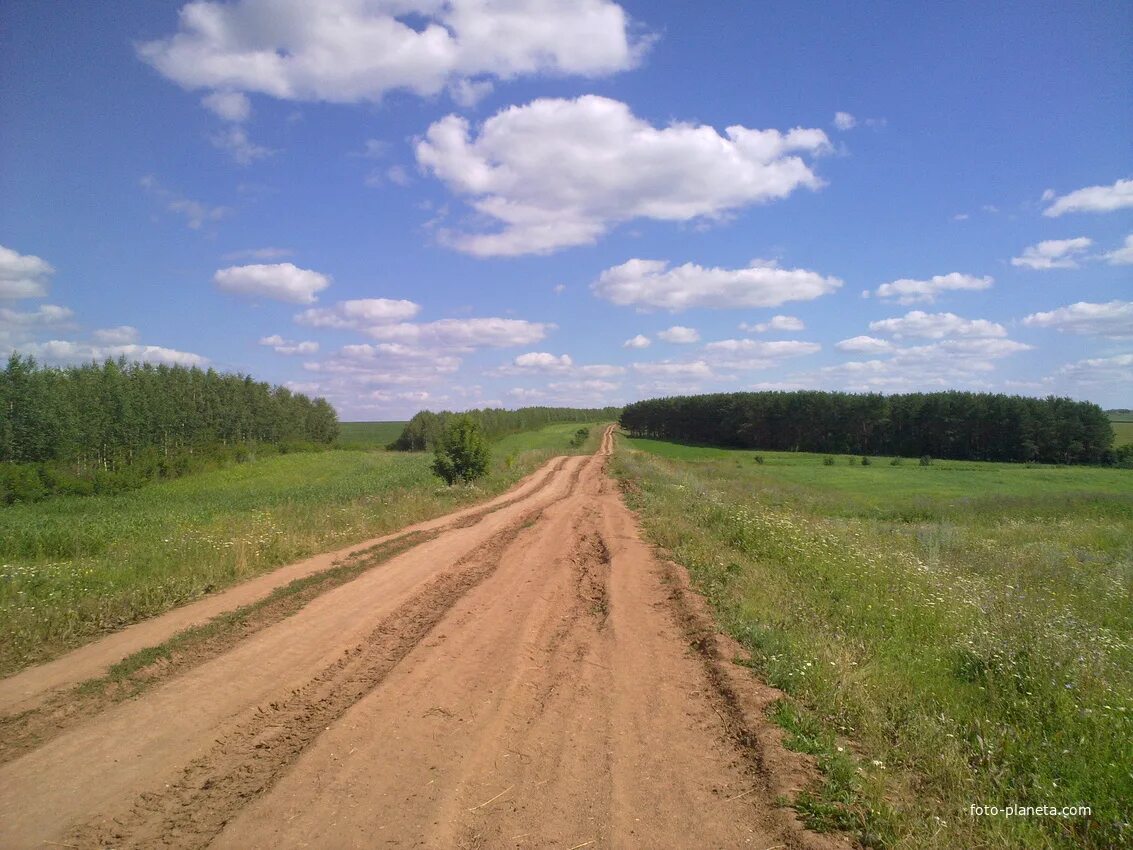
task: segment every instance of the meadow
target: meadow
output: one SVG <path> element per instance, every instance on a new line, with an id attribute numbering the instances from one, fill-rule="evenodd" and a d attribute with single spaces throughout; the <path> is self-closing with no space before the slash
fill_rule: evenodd
<path id="1" fill-rule="evenodd" d="M 796 454 L 694 447 L 641 439 L 622 439 L 614 465 L 649 537 L 688 569 L 723 624 L 751 653 L 754 670 L 787 694 L 774 711 L 790 745 L 817 757 L 823 785 L 797 798 L 795 807 L 818 829 L 850 829 L 864 846 L 911 848 L 1110 848 L 1133 842 L 1133 473 L 1121 469 L 943 461 L 872 459 Z M 971 805 L 1091 806 L 1089 817 L 975 815 Z"/>
<path id="2" fill-rule="evenodd" d="M 406 425 L 406 421 L 376 421 L 372 422 L 339 422 L 339 434 L 336 442 L 339 447 L 349 449 L 385 449 L 387 445 L 397 439 Z"/>
<path id="3" fill-rule="evenodd" d="M 62 496 L 34 504 L 17 504 L 0 509 L 0 675 L 46 660 L 93 638 L 295 560 L 377 536 L 497 495 L 555 455 L 595 451 L 599 434 L 597 427 L 580 447 L 570 444 L 579 424 L 558 424 L 533 432 L 512 435 L 493 444 L 491 474 L 471 486 L 446 487 L 430 472 L 432 454 L 349 450 L 279 455 L 106 496 Z"/>

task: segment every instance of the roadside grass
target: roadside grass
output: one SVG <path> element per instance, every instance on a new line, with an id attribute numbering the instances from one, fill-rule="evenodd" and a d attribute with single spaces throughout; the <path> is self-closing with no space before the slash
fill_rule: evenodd
<path id="1" fill-rule="evenodd" d="M 407 422 L 401 421 L 378 421 L 374 422 L 339 422 L 339 435 L 336 443 L 339 448 L 348 449 L 378 449 L 383 450 L 400 435 Z"/>
<path id="2" fill-rule="evenodd" d="M 553 456 L 594 450 L 595 438 L 576 450 L 569 443 L 578 426 L 563 424 L 507 438 L 494 445 L 491 474 L 472 486 L 445 487 L 430 471 L 432 454 L 354 451 L 288 454 L 153 485 L 118 495 L 55 498 L 46 502 L 0 508 L 0 676 L 45 660 L 94 638 L 301 558 L 384 534 L 489 498 L 507 489 Z"/>
<path id="3" fill-rule="evenodd" d="M 826 467 L 820 455 L 735 451 L 622 439 L 614 466 L 651 539 L 686 567 L 728 631 L 750 649 L 757 673 L 787 694 L 774 713 L 791 746 L 816 755 L 825 782 L 794 800 L 796 807 L 815 828 L 849 830 L 866 846 L 909 848 L 1111 848 L 1133 842 L 1133 474 L 1125 470 L 938 461 L 930 466 L 842 457 Z M 973 817 L 970 805 L 1092 806 L 1091 817 Z"/>

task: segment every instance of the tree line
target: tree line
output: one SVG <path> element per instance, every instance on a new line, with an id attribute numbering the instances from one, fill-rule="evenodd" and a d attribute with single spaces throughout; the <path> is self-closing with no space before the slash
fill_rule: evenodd
<path id="1" fill-rule="evenodd" d="M 450 421 L 459 415 L 468 417 L 477 424 L 484 437 L 490 440 L 511 434 L 537 429 L 555 423 L 584 423 L 617 420 L 622 408 L 615 407 L 595 408 L 527 407 L 514 410 L 495 408 L 476 409 L 459 414 L 449 411 L 420 411 L 407 423 L 400 436 L 387 447 L 391 450 L 410 451 L 422 451 L 432 448 L 441 440 Z"/>
<path id="2" fill-rule="evenodd" d="M 123 359 L 58 368 L 38 365 L 33 358 L 12 354 L 0 376 L 0 460 L 8 487 L 7 501 L 14 501 L 12 483 L 36 490 L 30 475 L 38 474 L 43 489 L 81 492 L 152 477 L 171 477 L 185 472 L 209 455 L 240 455 L 257 448 L 284 449 L 302 444 L 330 444 L 338 435 L 337 415 L 329 403 L 239 374 L 223 374 L 210 369 L 128 362 Z"/>
<path id="3" fill-rule="evenodd" d="M 1125 460 L 1123 452 L 1113 450 L 1114 433 L 1107 416 L 1097 404 L 1056 397 L 1038 398 L 958 391 L 892 395 L 799 391 L 713 394 L 652 399 L 629 404 L 623 411 L 619 422 L 631 435 L 722 446 L 771 450 L 870 455 L 927 456 L 952 459 L 1060 463 L 1113 463 Z"/>

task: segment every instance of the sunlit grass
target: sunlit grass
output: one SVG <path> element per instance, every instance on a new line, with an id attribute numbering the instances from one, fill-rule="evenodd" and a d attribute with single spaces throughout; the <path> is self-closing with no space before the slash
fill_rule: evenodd
<path id="1" fill-rule="evenodd" d="M 1121 470 L 946 462 L 889 466 L 889 459 L 840 458 L 827 467 L 820 456 L 726 451 L 626 439 L 616 462 L 651 537 L 686 565 L 729 629 L 752 651 L 759 673 L 791 695 L 776 717 L 791 731 L 794 745 L 817 755 L 829 778 L 823 790 L 800 801 L 800 808 L 815 824 L 853 829 L 863 843 L 899 847 L 1112 847 L 1130 839 L 1133 772 L 1133 473 Z M 1092 805 L 1093 818 L 972 818 L 970 804 Z"/>
<path id="2" fill-rule="evenodd" d="M 157 484 L 116 496 L 62 497 L 31 505 L 14 505 L 0 510 L 0 674 L 48 658 L 103 633 L 173 607 L 283 564 L 401 528 L 500 493 L 554 455 L 576 452 L 568 444 L 578 425 L 560 425 L 508 438 L 493 446 L 492 474 L 472 486 L 445 487 L 430 471 L 431 454 L 346 451 L 289 454 Z"/>

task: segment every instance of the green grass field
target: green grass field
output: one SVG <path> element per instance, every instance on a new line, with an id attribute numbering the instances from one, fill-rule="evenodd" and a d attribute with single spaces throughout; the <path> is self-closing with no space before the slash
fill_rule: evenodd
<path id="1" fill-rule="evenodd" d="M 1114 447 L 1133 443 L 1133 419 L 1123 420 L 1111 419 L 1111 425 L 1115 434 Z"/>
<path id="2" fill-rule="evenodd" d="M 1114 847 L 1133 840 L 1133 473 L 1128 470 L 937 461 L 930 465 L 839 457 L 831 467 L 818 455 L 719 450 L 628 439 L 620 441 L 615 467 L 651 538 L 687 567 L 726 628 L 750 650 L 758 674 L 787 693 L 775 716 L 788 731 L 790 745 L 815 754 L 825 774 L 824 787 L 797 800 L 797 807 L 815 827 L 849 829 L 867 846 L 911 848 L 1028 847 Z M 1091 817 L 973 817 L 970 805 L 1091 805 Z"/>
<path id="3" fill-rule="evenodd" d="M 339 435 L 337 443 L 341 448 L 354 449 L 383 449 L 400 435 L 406 423 L 402 421 L 380 421 L 378 422 L 341 422 L 339 426 Z"/>
<path id="4" fill-rule="evenodd" d="M 287 454 L 157 484 L 116 496 L 60 497 L 45 502 L 0 508 L 0 675 L 48 658 L 97 636 L 294 560 L 379 535 L 500 493 L 553 455 L 595 450 L 600 433 L 596 427 L 582 448 L 572 448 L 569 441 L 580 426 L 567 424 L 509 437 L 493 446 L 492 472 L 474 486 L 445 487 L 430 471 L 431 454 L 350 451 Z"/>

